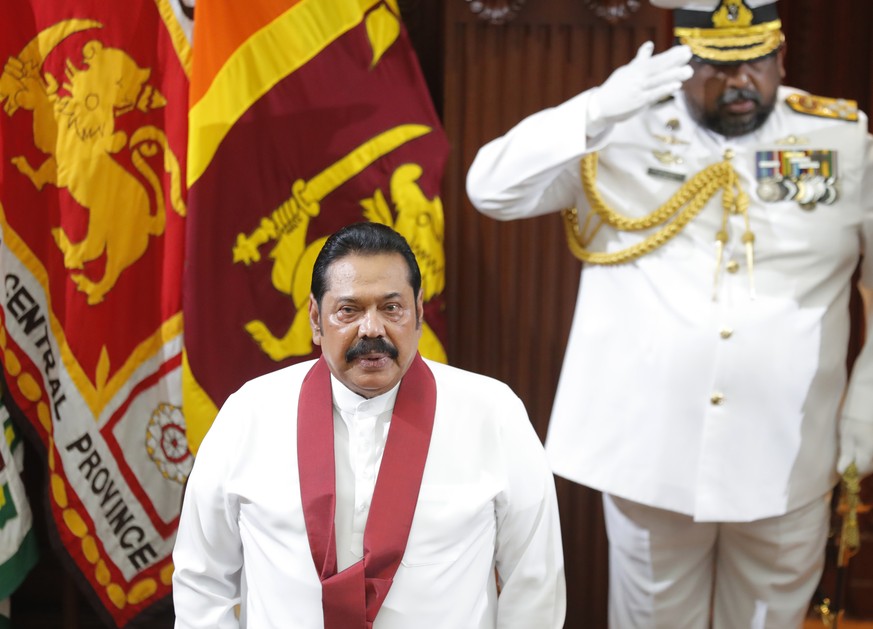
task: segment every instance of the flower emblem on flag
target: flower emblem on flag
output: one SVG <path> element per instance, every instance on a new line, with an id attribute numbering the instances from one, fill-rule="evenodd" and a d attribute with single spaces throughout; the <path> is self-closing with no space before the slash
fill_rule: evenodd
<path id="1" fill-rule="evenodd" d="M 146 445 L 149 456 L 161 472 L 164 477 L 184 485 L 193 466 L 194 459 L 189 450 L 181 407 L 162 402 L 152 414 L 147 427 L 146 438 Z"/>

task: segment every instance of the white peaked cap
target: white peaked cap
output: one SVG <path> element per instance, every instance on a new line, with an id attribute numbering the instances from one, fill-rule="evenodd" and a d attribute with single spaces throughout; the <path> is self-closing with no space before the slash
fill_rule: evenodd
<path id="1" fill-rule="evenodd" d="M 673 10 L 674 34 L 679 43 L 688 45 L 696 58 L 712 63 L 731 64 L 750 61 L 773 54 L 780 49 L 784 40 L 775 0 L 655 0 L 650 0 L 652 5 Z"/>

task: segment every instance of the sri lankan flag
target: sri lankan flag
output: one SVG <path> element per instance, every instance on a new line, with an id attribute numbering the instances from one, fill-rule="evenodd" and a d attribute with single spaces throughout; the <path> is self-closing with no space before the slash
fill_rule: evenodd
<path id="1" fill-rule="evenodd" d="M 111 626 L 126 626 L 161 599 L 169 603 L 172 552 L 184 481 L 191 464 L 181 412 L 182 333 L 181 286 L 186 206 L 184 185 L 187 133 L 189 45 L 170 0 L 4 0 L 0 9 L 0 106 L 0 353 L 11 412 L 19 417 L 47 461 L 46 501 L 50 535 L 99 612 Z"/>
<path id="2" fill-rule="evenodd" d="M 422 268 L 426 327 L 420 348 L 425 356 L 443 360 L 444 219 L 439 192 L 448 143 L 433 108 L 395 0 L 198 0 L 195 17 L 188 164 L 189 202 L 185 288 L 186 351 L 184 401 L 190 444 L 194 451 L 225 398 L 251 377 L 315 356 L 308 319 L 308 300 L 313 262 L 328 235 L 345 224 L 365 220 L 388 224 L 408 239 Z"/>

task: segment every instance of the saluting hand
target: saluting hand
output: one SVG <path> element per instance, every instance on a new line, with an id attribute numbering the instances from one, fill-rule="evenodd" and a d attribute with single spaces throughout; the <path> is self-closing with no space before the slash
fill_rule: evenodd
<path id="1" fill-rule="evenodd" d="M 594 89 L 588 103 L 586 133 L 591 138 L 601 133 L 609 126 L 630 117 L 640 110 L 678 90 L 683 82 L 692 76 L 693 70 L 688 64 L 692 56 L 689 46 L 675 46 L 666 51 L 653 56 L 654 44 L 650 41 L 643 44 L 632 61 L 614 71 L 602 85 Z"/>

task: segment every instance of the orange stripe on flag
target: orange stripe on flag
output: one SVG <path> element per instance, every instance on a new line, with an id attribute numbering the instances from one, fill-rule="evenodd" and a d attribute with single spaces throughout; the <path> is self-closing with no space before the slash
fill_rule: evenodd
<path id="1" fill-rule="evenodd" d="M 189 141 L 187 167 L 187 183 L 190 188 L 203 173 L 219 145 L 229 130 L 249 107 L 285 77 L 300 68 L 339 37 L 360 23 L 365 13 L 382 0 L 361 0 L 335 4 L 317 0 L 300 0 L 279 17 L 244 41 L 217 72 L 208 89 L 196 102 L 192 97 L 189 121 Z M 213 26 L 207 24 L 208 31 L 195 32 L 195 49 L 194 78 L 201 74 L 197 67 L 210 59 L 208 33 L 213 32 Z M 197 39 L 205 32 L 207 42 Z M 214 29 L 220 38 L 221 33 L 216 25 Z"/>
<path id="2" fill-rule="evenodd" d="M 190 101 L 192 105 L 200 100 L 217 73 L 238 48 L 250 37 L 302 0 L 262 0 L 255 2 L 201 1 L 196 6 L 196 18 L 194 22 L 194 37 L 197 42 L 199 59 L 190 83 Z M 212 37 L 213 33 L 218 33 L 220 37 Z"/>

